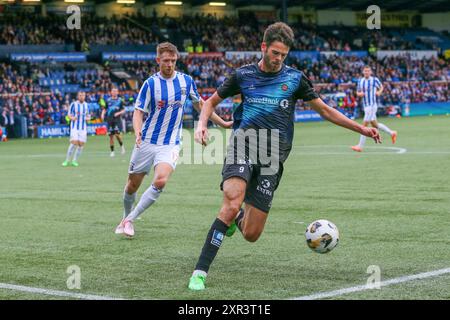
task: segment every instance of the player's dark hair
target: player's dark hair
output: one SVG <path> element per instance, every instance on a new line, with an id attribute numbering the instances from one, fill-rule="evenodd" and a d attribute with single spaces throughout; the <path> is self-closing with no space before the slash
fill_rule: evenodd
<path id="1" fill-rule="evenodd" d="M 169 42 L 164 42 L 157 45 L 157 56 L 159 57 L 162 53 L 167 52 L 171 52 L 169 53 L 176 54 L 178 58 L 179 57 L 179 53 L 177 47 L 171 43 Z"/>
<path id="2" fill-rule="evenodd" d="M 270 46 L 273 42 L 277 41 L 281 42 L 290 48 L 292 48 L 294 44 L 294 34 L 292 29 L 286 24 L 282 22 L 276 22 L 276 23 L 269 25 L 266 29 L 264 33 L 263 42 L 265 42 L 267 46 Z"/>

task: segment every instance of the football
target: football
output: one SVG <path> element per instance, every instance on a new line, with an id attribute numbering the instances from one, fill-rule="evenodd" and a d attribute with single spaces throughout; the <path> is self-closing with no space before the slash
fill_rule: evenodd
<path id="1" fill-rule="evenodd" d="M 335 224 L 327 220 L 322 219 L 312 222 L 307 228 L 305 234 L 307 244 L 309 248 L 318 253 L 327 253 L 334 249 L 338 245 L 339 241 L 339 231 Z"/>

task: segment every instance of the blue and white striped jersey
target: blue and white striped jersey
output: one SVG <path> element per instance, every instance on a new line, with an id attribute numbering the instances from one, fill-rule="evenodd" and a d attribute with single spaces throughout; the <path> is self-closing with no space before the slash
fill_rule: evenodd
<path id="1" fill-rule="evenodd" d="M 199 102 L 200 98 L 194 80 L 189 76 L 180 72 L 175 72 L 174 76 L 170 79 L 166 79 L 161 76 L 159 72 L 147 79 L 142 86 L 136 101 L 135 108 L 149 114 L 142 128 L 142 141 L 146 141 L 152 144 L 163 145 L 179 144 L 180 142 L 183 119 L 184 109 L 185 104 L 188 97 L 195 103 Z"/>
<path id="2" fill-rule="evenodd" d="M 363 107 L 368 107 L 373 106 L 377 104 L 377 101 L 376 90 L 380 88 L 381 84 L 380 80 L 376 77 L 371 76 L 367 80 L 364 76 L 358 81 L 357 90 L 357 91 L 362 92 L 364 93 L 363 100 Z"/>
<path id="3" fill-rule="evenodd" d="M 82 103 L 81 104 L 78 100 L 73 102 L 72 102 L 69 109 L 69 115 L 72 116 L 77 116 L 76 120 L 72 121 L 71 122 L 71 129 L 82 130 L 87 130 L 87 123 L 86 123 L 89 112 L 88 104 L 86 102 Z"/>

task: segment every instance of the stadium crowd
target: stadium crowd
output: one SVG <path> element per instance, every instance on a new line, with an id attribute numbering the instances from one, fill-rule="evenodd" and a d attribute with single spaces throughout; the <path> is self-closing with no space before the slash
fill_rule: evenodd
<path id="1" fill-rule="evenodd" d="M 88 69 L 78 68 L 76 64 L 66 64 L 51 68 L 42 66 L 37 64 L 18 64 L 0 63 L 0 94 L 22 94 L 48 92 L 48 87 L 54 86 L 52 91 L 60 91 L 59 85 L 66 84 L 70 84 L 77 85 L 81 90 L 94 92 L 101 91 L 108 91 L 113 84 L 110 74 L 109 68 L 98 68 Z M 122 84 L 118 88 L 123 90 L 127 88 Z"/>
<path id="2" fill-rule="evenodd" d="M 241 51 L 249 51 L 260 50 L 260 36 L 268 25 L 274 21 L 259 22 L 253 12 L 243 12 L 237 17 L 229 17 L 219 18 L 210 14 L 196 15 L 192 17 L 186 16 L 179 18 L 173 18 L 165 17 L 159 20 L 159 28 L 170 29 L 182 34 L 186 42 L 185 51 L 189 51 L 189 47 L 194 48 L 199 47 L 206 52 Z M 371 47 L 381 50 L 436 49 L 437 44 L 424 42 L 419 39 L 412 41 L 405 40 L 405 33 L 413 30 L 406 31 L 400 28 L 395 28 L 379 30 L 369 30 L 363 27 L 347 27 L 343 26 L 325 27 L 318 27 L 310 21 L 303 21 L 299 19 L 298 23 L 290 24 L 296 32 L 296 49 L 304 51 L 330 50 L 337 51 L 366 50 Z"/>
<path id="3" fill-rule="evenodd" d="M 439 58 L 423 60 L 413 60 L 409 57 L 391 57 L 378 61 L 369 56 L 365 58 L 330 56 L 317 61 L 289 59 L 289 65 L 304 71 L 316 86 L 316 89 L 331 106 L 346 109 L 350 115 L 358 106 L 358 100 L 355 93 L 357 80 L 361 75 L 361 66 L 371 65 L 375 73 L 383 82 L 385 89 L 380 99 L 381 105 L 402 105 L 408 103 L 450 101 L 448 92 L 449 68 L 448 62 Z M 13 116 L 16 120 L 23 116 L 27 119 L 27 126 L 31 134 L 37 125 L 66 124 L 67 111 L 71 101 L 75 98 L 75 93 L 68 93 L 52 90 L 47 86 L 40 85 L 41 80 L 53 75 L 61 76 L 66 83 L 80 84 L 80 89 L 87 92 L 87 101 L 92 104 L 92 119 L 98 118 L 105 99 L 113 86 L 118 86 L 121 91 L 130 91 L 126 96 L 126 104 L 131 106 L 137 94 L 136 90 L 132 91 L 125 82 L 112 83 L 109 67 L 104 70 L 82 70 L 68 64 L 56 70 L 29 64 L 25 73 L 21 72 L 11 64 L 3 63 L 0 66 L 0 111 L 4 119 Z M 203 58 L 186 56 L 179 59 L 178 69 L 193 76 L 199 89 L 218 87 L 236 66 L 258 61 L 256 57 L 243 59 Z M 138 79 L 141 83 L 158 69 L 154 61 L 148 62 L 124 62 L 123 67 L 128 74 Z M 227 119 L 231 116 L 231 108 L 222 108 L 219 113 Z M 306 110 L 308 106 L 299 100 L 297 108 Z M 10 121 L 2 120 L 4 125 Z M 340 94 L 339 99 L 334 96 Z"/>
<path id="4" fill-rule="evenodd" d="M 264 28 L 274 21 L 259 22 L 253 12 L 242 12 L 236 17 L 227 17 L 219 18 L 210 14 L 197 14 L 193 16 L 183 16 L 179 18 L 173 18 L 166 16 L 157 16 L 156 11 L 150 19 L 140 15 L 107 18 L 95 16 L 94 14 L 84 13 L 82 30 L 67 30 L 65 17 L 53 14 L 45 16 L 19 13 L 11 14 L 5 14 L 0 21 L 0 44 L 16 45 L 37 44 L 75 44 L 77 51 L 88 51 L 91 44 L 103 45 L 156 44 L 161 40 L 162 30 L 167 30 L 180 36 L 178 45 L 184 45 L 184 50 L 188 52 L 197 48 L 204 52 L 245 51 L 259 50 L 261 38 Z M 368 30 L 362 27 L 319 27 L 310 22 L 297 21 L 291 25 L 296 32 L 297 50 L 335 50 L 339 51 L 364 50 L 371 48 L 385 50 L 436 49 L 436 43 L 425 42 L 418 39 L 411 41 L 405 40 L 406 31 L 402 29 L 387 28 L 380 30 Z"/>
<path id="5" fill-rule="evenodd" d="M 370 65 L 376 76 L 382 80 L 385 89 L 380 99 L 381 104 L 401 106 L 408 103 L 449 101 L 448 84 L 450 77 L 449 61 L 442 58 L 415 60 L 407 56 L 388 57 L 378 61 L 370 49 L 376 44 L 376 49 L 414 49 L 419 47 L 432 49 L 434 45 L 408 41 L 403 36 L 405 31 L 386 28 L 382 30 L 369 32 L 363 28 L 338 26 L 340 28 L 320 27 L 300 21 L 292 26 L 296 32 L 296 50 L 305 51 L 335 51 L 370 50 L 366 57 L 322 55 L 317 60 L 288 58 L 287 64 L 304 72 L 315 85 L 316 89 L 331 106 L 347 110 L 350 115 L 360 106 L 356 97 L 356 81 L 361 75 L 361 66 Z M 0 44 L 14 45 L 37 44 L 74 44 L 77 51 L 89 51 L 89 44 L 120 45 L 158 44 L 161 29 L 177 33 L 181 51 L 194 52 L 259 51 L 262 32 L 269 22 L 259 22 L 253 13 L 241 14 L 237 17 L 218 18 L 212 15 L 196 15 L 192 17 L 171 18 L 167 16 L 159 17 L 154 13 L 150 29 L 138 25 L 146 20 L 143 16 L 131 16 L 106 18 L 88 14 L 83 16 L 83 29 L 66 32 L 65 17 L 51 14 L 45 17 L 38 15 L 25 15 L 17 14 L 5 14 L 0 21 Z M 111 88 L 116 85 L 123 94 L 127 105 L 131 106 L 137 94 L 137 88 L 133 88 L 123 79 L 113 77 L 113 71 L 118 68 L 141 83 L 158 69 L 154 61 L 106 63 L 102 66 L 94 63 L 80 67 L 75 64 L 55 64 L 51 66 L 39 64 L 0 62 L 0 125 L 9 126 L 25 118 L 31 136 L 38 125 L 67 123 L 67 111 L 78 90 L 87 91 L 87 101 L 91 104 L 92 118 L 97 119 Z M 192 76 L 201 92 L 204 88 L 217 88 L 231 71 L 239 66 L 258 61 L 257 57 L 233 58 L 228 59 L 217 56 L 204 57 L 184 55 L 178 60 L 178 69 Z M 227 108 L 221 108 L 218 114 L 229 120 L 232 110 L 229 103 Z M 300 109 L 308 109 L 307 105 L 300 101 L 296 106 Z M 129 112 L 125 118 L 131 119 Z"/>
<path id="6" fill-rule="evenodd" d="M 358 57 L 338 56 L 322 56 L 320 60 L 316 61 L 312 61 L 311 59 L 293 60 L 292 64 L 297 68 L 305 71 L 308 77 L 314 82 L 333 83 L 337 84 L 349 82 L 355 82 L 361 75 L 361 68 L 365 65 L 370 65 L 377 76 L 384 81 L 392 82 L 405 81 L 431 81 L 435 80 L 446 81 L 450 80 L 449 72 L 450 72 L 449 64 L 443 59 L 437 58 L 414 60 L 409 56 L 386 57 L 381 60 L 378 60 L 369 56 L 362 58 Z"/>
<path id="7" fill-rule="evenodd" d="M 9 128 L 8 132 L 10 137 L 18 136 L 18 129 L 22 116 L 26 119 L 27 127 L 29 136 L 34 136 L 37 126 L 43 125 L 64 124 L 68 123 L 67 113 L 71 102 L 75 99 L 76 91 L 82 90 L 87 92 L 86 100 L 90 105 L 92 120 L 100 117 L 101 107 L 105 107 L 105 102 L 112 87 L 117 86 L 122 92 L 128 89 L 124 82 L 119 84 L 113 83 L 108 69 L 103 70 L 93 69 L 89 70 L 79 69 L 75 65 L 66 64 L 54 69 L 33 64 L 21 65 L 1 63 L 0 68 L 0 119 L 0 125 Z M 51 86 L 42 80 L 50 78 L 63 81 L 64 83 L 78 85 L 78 89 L 74 92 L 62 92 L 59 86 Z M 127 103 L 129 102 L 127 93 Z"/>
<path id="8" fill-rule="evenodd" d="M 437 58 L 414 60 L 407 56 L 386 58 L 382 60 L 377 60 L 371 57 L 360 58 L 356 57 L 322 56 L 321 60 L 315 61 L 306 59 L 302 60 L 291 59 L 287 62 L 293 67 L 303 71 L 316 84 L 328 84 L 320 87 L 321 93 L 330 93 L 338 91 L 343 85 L 350 84 L 350 88 L 355 90 L 357 81 L 361 76 L 361 70 L 364 65 L 371 65 L 375 75 L 382 80 L 385 85 L 385 90 L 382 99 L 399 103 L 409 97 L 411 102 L 441 101 L 448 101 L 448 89 L 441 83 L 450 81 L 450 70 L 449 63 L 443 59 Z M 179 60 L 178 68 L 194 78 L 198 88 L 215 88 L 219 86 L 233 69 L 246 64 L 256 62 L 257 58 L 234 59 L 214 58 L 184 57 Z M 123 64 L 128 72 L 137 75 L 140 81 L 144 81 L 158 69 L 154 62 L 132 62 Z"/>
<path id="9" fill-rule="evenodd" d="M 50 14 L 47 16 L 23 14 L 18 13 L 11 15 L 4 15 L 0 21 L 0 44 L 13 45 L 31 45 L 54 44 L 74 44 L 77 51 L 89 51 L 89 44 L 106 45 L 127 45 L 134 44 L 138 45 L 153 44 L 160 42 L 158 36 L 150 30 L 144 30 L 132 23 L 127 19 L 114 17 L 110 18 L 100 17 L 90 14 L 83 14 L 83 26 L 82 30 L 67 30 L 66 25 L 66 17 Z"/>

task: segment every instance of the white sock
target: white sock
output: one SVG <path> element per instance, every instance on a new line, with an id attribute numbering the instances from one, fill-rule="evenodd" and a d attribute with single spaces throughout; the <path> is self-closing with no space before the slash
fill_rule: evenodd
<path id="1" fill-rule="evenodd" d="M 125 218 L 130 214 L 131 210 L 136 198 L 136 193 L 130 194 L 129 194 L 125 191 L 124 190 L 123 198 L 124 210 L 124 214 L 123 218 Z"/>
<path id="2" fill-rule="evenodd" d="M 207 274 L 205 271 L 201 270 L 194 270 L 193 274 L 191 275 L 194 276 L 202 276 L 206 278 Z"/>
<path id="3" fill-rule="evenodd" d="M 83 148 L 83 146 L 78 146 L 78 148 L 77 148 L 74 156 L 73 161 L 77 161 L 78 157 L 81 155 Z"/>
<path id="4" fill-rule="evenodd" d="M 361 148 L 363 148 L 365 144 L 366 140 L 366 136 L 362 135 L 360 135 L 360 140 L 358 146 Z"/>
<path id="5" fill-rule="evenodd" d="M 127 220 L 129 220 L 133 221 L 140 215 L 149 207 L 154 203 L 159 196 L 162 191 L 153 186 L 153 183 L 142 195 L 138 203 L 132 212 L 128 215 Z"/>
<path id="6" fill-rule="evenodd" d="M 70 144 L 67 151 L 66 157 L 66 161 L 69 161 L 72 156 L 73 153 L 76 147 L 76 145 L 72 144 Z"/>
<path id="7" fill-rule="evenodd" d="M 378 123 L 378 128 L 383 131 L 390 135 L 392 135 L 392 130 L 391 130 L 385 125 L 381 123 Z"/>

